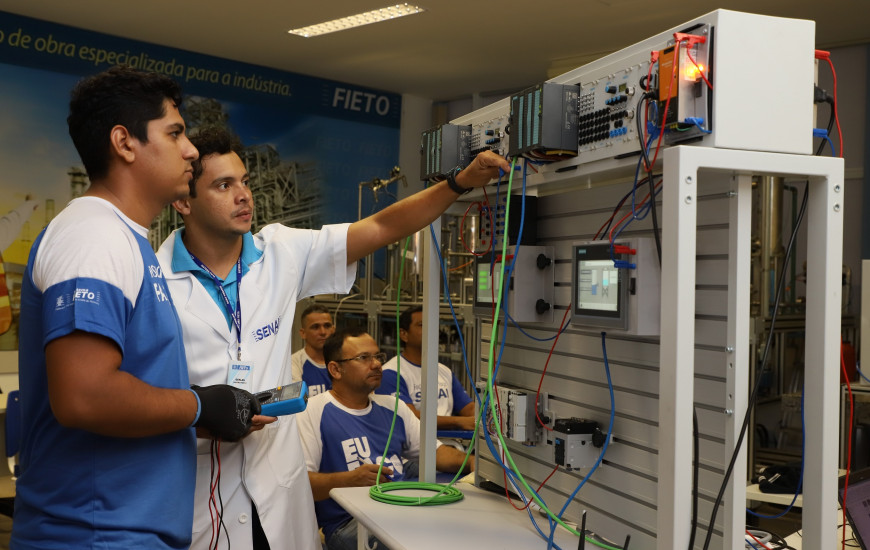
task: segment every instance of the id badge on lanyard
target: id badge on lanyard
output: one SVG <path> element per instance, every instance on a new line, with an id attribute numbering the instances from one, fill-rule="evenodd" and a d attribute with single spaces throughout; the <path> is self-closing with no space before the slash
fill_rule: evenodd
<path id="1" fill-rule="evenodd" d="M 229 365 L 227 381 L 228 385 L 251 392 L 253 383 L 253 364 L 248 362 L 235 361 L 231 361 Z"/>
<path id="2" fill-rule="evenodd" d="M 229 298 L 222 286 L 222 282 L 210 269 L 191 253 L 191 258 L 196 264 L 213 278 L 218 293 L 221 297 L 226 311 L 232 320 L 237 336 L 237 351 L 235 359 L 229 362 L 227 373 L 227 384 L 237 388 L 252 391 L 254 374 L 254 363 L 242 361 L 241 345 L 242 323 L 240 300 L 240 284 L 242 276 L 241 257 L 236 261 L 236 286 L 237 296 L 235 309 L 231 306 Z"/>

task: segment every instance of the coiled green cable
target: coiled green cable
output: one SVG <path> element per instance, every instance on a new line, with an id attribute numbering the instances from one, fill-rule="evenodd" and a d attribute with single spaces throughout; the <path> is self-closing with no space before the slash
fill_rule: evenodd
<path id="1" fill-rule="evenodd" d="M 384 503 L 403 506 L 427 506 L 447 504 L 460 501 L 464 498 L 463 493 L 451 485 L 445 486 L 437 483 L 415 482 L 398 481 L 387 484 L 373 486 L 369 493 L 372 499 Z M 436 491 L 436 496 L 429 497 L 389 494 L 389 492 L 399 490 L 413 490 Z"/>

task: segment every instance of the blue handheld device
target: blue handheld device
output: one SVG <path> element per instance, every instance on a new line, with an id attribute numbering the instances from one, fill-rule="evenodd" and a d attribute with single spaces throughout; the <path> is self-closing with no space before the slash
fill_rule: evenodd
<path id="1" fill-rule="evenodd" d="M 279 416 L 293 414 L 303 411 L 306 408 L 308 396 L 308 389 L 307 384 L 303 381 L 293 383 L 257 393 L 256 395 L 261 405 L 261 414 L 268 416 Z"/>

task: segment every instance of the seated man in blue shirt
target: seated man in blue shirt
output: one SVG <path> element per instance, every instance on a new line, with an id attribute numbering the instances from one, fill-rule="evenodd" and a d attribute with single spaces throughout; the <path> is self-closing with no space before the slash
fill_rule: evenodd
<path id="1" fill-rule="evenodd" d="M 309 399 L 307 409 L 298 415 L 299 429 L 315 504 L 318 525 L 323 529 L 328 550 L 356 548 L 357 522 L 329 496 L 329 490 L 340 487 L 362 487 L 404 479 L 402 459 L 419 456 L 420 423 L 408 407 L 399 406 L 390 445 L 386 450 L 395 404 L 394 398 L 371 393 L 381 384 L 383 355 L 371 336 L 358 328 L 349 328 L 331 336 L 324 346 L 324 356 L 333 385 L 331 389 Z M 461 468 L 466 455 L 451 447 L 438 443 L 436 454 L 436 469 L 446 472 L 456 472 Z M 384 465 L 378 480 L 378 469 L 382 460 Z M 473 469 L 473 462 L 467 462 L 466 471 Z"/>
<path id="2" fill-rule="evenodd" d="M 305 381 L 309 390 L 309 396 L 314 396 L 331 388 L 331 381 L 328 374 L 323 356 L 323 347 L 326 339 L 335 332 L 335 328 L 330 311 L 324 306 L 320 304 L 312 304 L 303 311 L 300 317 L 300 335 L 304 342 L 304 347 L 291 355 L 291 374 L 293 382 Z"/>
<path id="3" fill-rule="evenodd" d="M 399 396 L 411 409 L 418 418 L 424 402 L 422 391 L 422 349 L 423 315 L 421 306 L 411 306 L 401 314 L 399 320 L 402 361 L 400 365 L 398 355 L 383 365 L 383 382 L 376 392 L 380 394 L 395 395 L 397 386 L 397 376 L 401 375 L 399 386 Z M 475 410 L 473 402 L 448 366 L 438 363 L 437 429 L 441 430 L 473 430 L 475 422 Z M 396 366 L 401 366 L 398 373 Z"/>

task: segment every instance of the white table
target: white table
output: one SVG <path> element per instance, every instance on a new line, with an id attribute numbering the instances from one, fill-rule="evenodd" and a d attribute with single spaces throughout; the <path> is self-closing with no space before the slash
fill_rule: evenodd
<path id="1" fill-rule="evenodd" d="M 484 548 L 488 550 L 526 550 L 546 547 L 546 541 L 540 537 L 533 527 L 526 511 L 515 511 L 505 498 L 472 485 L 463 483 L 455 485 L 465 496 L 461 501 L 439 506 L 396 506 L 375 501 L 369 498 L 369 487 L 338 488 L 330 491 L 330 496 L 359 521 L 359 549 L 366 549 L 368 530 L 392 550 L 444 550 L 466 548 Z M 578 538 L 563 528 L 558 526 L 554 541 L 564 550 L 577 549 Z M 401 491 L 396 494 L 430 497 L 436 494 L 428 491 Z M 533 511 L 540 528 L 548 535 L 548 521 Z"/>
<path id="2" fill-rule="evenodd" d="M 747 486 L 746 491 L 746 500 L 764 502 L 787 506 L 792 503 L 794 497 L 793 493 L 782 494 L 774 493 L 765 493 L 761 491 L 758 484 L 752 484 Z M 799 494 L 792 505 L 796 508 L 802 508 L 803 495 Z"/>

